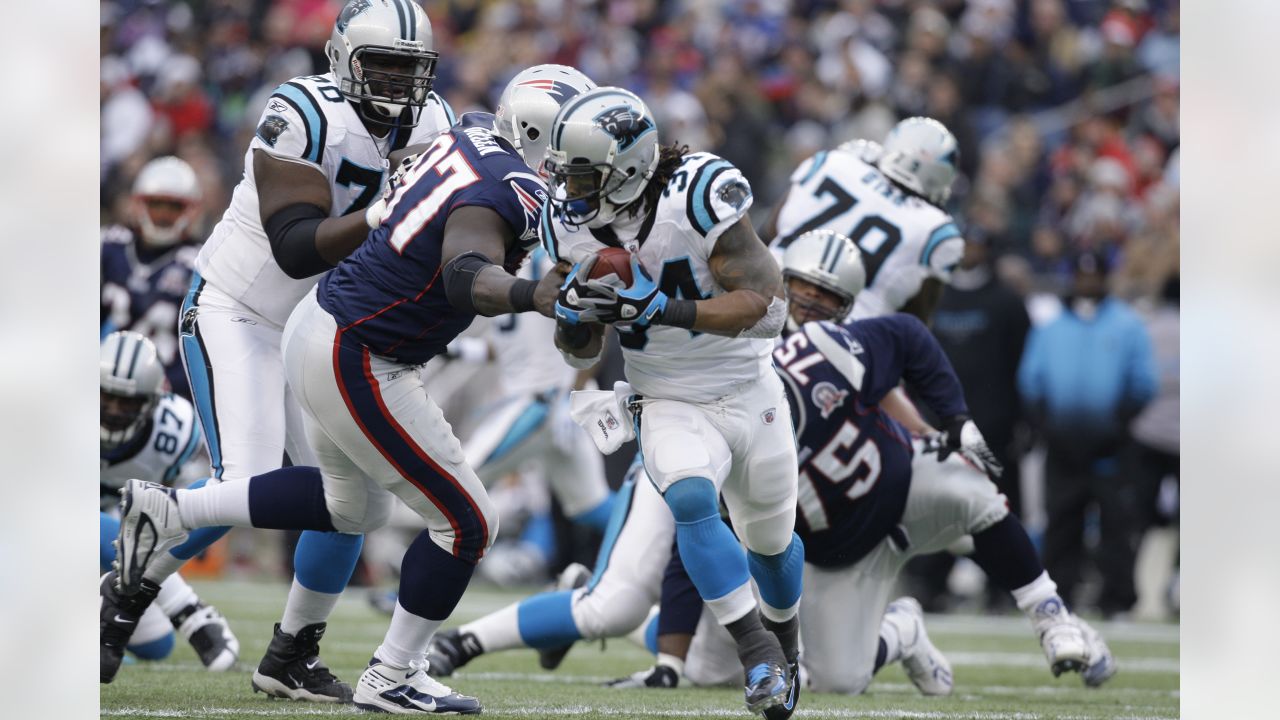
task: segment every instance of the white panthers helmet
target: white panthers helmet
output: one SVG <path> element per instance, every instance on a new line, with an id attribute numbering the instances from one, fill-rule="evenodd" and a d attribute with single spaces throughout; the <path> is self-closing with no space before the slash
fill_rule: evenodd
<path id="1" fill-rule="evenodd" d="M 155 346 L 150 339 L 136 332 L 128 331 L 112 332 L 102 343 L 100 350 L 100 439 L 102 449 L 111 449 L 132 441 L 147 424 L 161 395 L 165 374 Z"/>
<path id="2" fill-rule="evenodd" d="M 943 124 L 931 118 L 913 117 L 899 122 L 891 131 L 885 141 L 877 167 L 890 179 L 922 197 L 935 206 L 943 206 L 949 198 L 952 184 L 957 174 L 958 148 L 956 139 Z"/>
<path id="3" fill-rule="evenodd" d="M 846 316 L 852 307 L 857 294 L 865 288 L 866 274 L 859 247 L 851 239 L 832 230 L 813 230 L 796 237 L 785 249 L 782 262 L 782 273 L 785 278 L 798 278 L 835 294 L 842 302 L 836 313 L 827 319 L 839 320 Z M 797 298 L 789 297 L 789 303 L 796 304 L 818 315 L 826 315 L 825 309 L 815 307 Z"/>
<path id="4" fill-rule="evenodd" d="M 516 75 L 504 89 L 495 113 L 494 132 L 509 141 L 529 166 L 541 175 L 546 176 L 544 160 L 554 120 L 562 105 L 582 93 L 597 88 L 596 84 L 577 69 L 565 65 L 545 64 L 531 67 Z"/>
<path id="5" fill-rule="evenodd" d="M 619 211 L 640 197 L 658 164 L 660 148 L 657 127 L 651 112 L 638 96 L 619 87 L 600 87 L 581 94 L 563 106 L 555 118 L 546 160 L 546 169 L 556 184 L 563 184 L 563 197 L 557 191 L 555 202 L 565 208 L 570 222 L 601 228 L 611 222 Z"/>
<path id="6" fill-rule="evenodd" d="M 419 114 L 413 111 L 425 105 L 434 80 L 438 54 L 434 51 L 431 25 L 424 10 L 414 0 L 348 0 L 339 15 L 325 49 L 342 95 L 359 104 L 363 119 L 379 124 L 409 127 L 417 124 Z M 411 109 L 408 120 L 400 118 L 406 107 Z"/>
<path id="7" fill-rule="evenodd" d="M 135 180 L 132 190 L 134 205 L 133 211 L 144 242 L 150 245 L 161 247 L 174 245 L 183 238 L 199 215 L 202 192 L 197 176 L 189 164 L 173 155 L 152 159 L 142 168 Z M 152 213 L 151 204 L 168 204 L 177 210 L 176 219 L 165 225 L 157 224 Z"/>

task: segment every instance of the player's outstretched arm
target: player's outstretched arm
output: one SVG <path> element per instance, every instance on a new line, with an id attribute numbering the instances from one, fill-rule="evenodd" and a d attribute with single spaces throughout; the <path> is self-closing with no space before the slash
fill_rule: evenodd
<path id="1" fill-rule="evenodd" d="M 692 329 L 726 336 L 774 337 L 780 332 L 785 321 L 785 301 L 781 271 L 776 260 L 755 232 L 747 218 L 743 217 L 718 238 L 708 262 L 709 269 L 718 283 L 729 292 L 712 298 L 696 302 L 696 314 Z"/>
<path id="2" fill-rule="evenodd" d="M 335 219 L 328 216 L 332 200 L 329 182 L 316 166 L 303 162 L 286 160 L 256 148 L 253 155 L 253 170 L 258 193 L 260 216 L 275 259 L 285 273 L 295 279 L 309 277 L 328 270 L 354 251 L 365 239 L 369 231 L 363 212 L 355 212 Z"/>
<path id="3" fill-rule="evenodd" d="M 549 271 L 538 281 L 519 279 L 504 270 L 501 265 L 508 247 L 515 241 L 511 229 L 497 212 L 481 206 L 465 206 L 451 212 L 446 223 L 441 255 L 442 277 L 449 302 L 456 307 L 486 316 L 533 311 L 552 317 L 552 309 L 565 274 L 557 267 Z"/>

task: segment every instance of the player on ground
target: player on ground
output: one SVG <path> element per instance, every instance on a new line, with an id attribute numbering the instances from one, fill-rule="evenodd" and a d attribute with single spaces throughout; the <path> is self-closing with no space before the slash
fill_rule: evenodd
<path id="1" fill-rule="evenodd" d="M 196 174 L 187 163 L 176 157 L 168 156 L 152 160 L 142 167 L 133 185 L 129 220 L 126 224 L 109 226 L 102 231 L 101 260 L 101 337 L 117 330 L 133 330 L 152 339 L 159 354 L 171 391 L 186 398 L 191 397 L 188 382 L 179 356 L 177 330 L 179 308 L 190 284 L 199 243 L 192 235 L 200 215 L 202 194 Z"/>
<path id="2" fill-rule="evenodd" d="M 898 571 L 911 556 L 940 550 L 968 533 L 974 537 L 975 559 L 995 582 L 1007 590 L 1030 619 L 1054 674 L 1077 669 L 1089 686 L 1099 686 L 1115 673 L 1115 662 L 1098 633 L 1067 611 L 1018 519 L 1009 513 L 1005 499 L 975 466 L 997 474 L 1000 468 L 967 414 L 960 385 L 939 346 L 919 321 L 904 313 L 835 325 L 853 303 L 865 275 L 851 241 L 832 232 L 809 232 L 796 239 L 783 256 L 791 318 L 797 328 L 774 353 L 794 414 L 801 456 L 798 529 L 805 544 L 805 595 L 800 610 L 805 667 L 813 690 L 860 694 L 880 668 L 900 658 L 909 677 L 925 695 L 949 694 L 953 688 L 949 662 L 928 642 L 919 605 L 912 597 L 888 602 Z M 928 439 L 914 438 L 875 404 L 904 379 L 943 420 L 945 431 Z M 705 615 L 682 670 L 697 684 L 730 681 L 722 665 L 733 658 L 731 642 Z"/>
<path id="3" fill-rule="evenodd" d="M 453 610 L 497 531 L 495 510 L 436 404 L 424 393 L 420 367 L 443 350 L 476 316 L 536 310 L 549 317 L 564 274 L 552 271 L 539 282 L 517 279 L 511 274 L 535 244 L 546 187 L 508 140 L 494 133 L 492 115 L 470 114 L 413 162 L 386 202 L 384 223 L 297 305 L 285 329 L 284 354 L 288 380 L 303 408 L 308 437 L 322 468 L 286 468 L 244 481 L 177 493 L 135 481 L 126 488 L 120 540 L 121 579 L 129 591 L 147 584 L 147 557 L 181 542 L 190 528 L 225 525 L 366 532 L 385 523 L 394 494 L 421 515 L 427 527 L 405 552 L 397 603 L 389 629 L 356 687 L 354 701 L 360 708 L 405 714 L 480 712 L 479 701 L 456 693 L 425 675 L 425 654 L 432 635 Z"/>
<path id="4" fill-rule="evenodd" d="M 168 657 L 174 645 L 175 628 L 193 647 L 203 664 L 211 671 L 229 670 L 238 656 L 239 644 L 225 620 L 214 607 L 203 604 L 189 585 L 176 573 L 162 583 L 155 603 L 126 631 L 114 620 L 123 599 L 115 590 L 115 575 L 109 571 L 115 556 L 113 544 L 119 529 L 118 511 L 119 491 L 130 478 L 141 478 L 170 486 L 179 485 L 202 486 L 209 467 L 194 410 L 187 400 L 162 390 L 165 374 L 154 343 L 135 332 L 112 332 L 103 342 L 100 353 L 100 461 L 100 567 L 105 573 L 100 584 L 101 682 L 112 681 L 127 649 L 140 659 L 156 660 Z"/>
<path id="5" fill-rule="evenodd" d="M 197 271 L 181 312 L 182 352 L 210 452 L 215 481 L 243 480 L 279 467 L 286 451 L 294 465 L 316 465 L 306 440 L 295 396 L 286 383 L 280 345 L 284 326 L 291 310 L 325 272 L 361 244 L 369 231 L 363 211 L 381 191 L 389 153 L 430 137 L 452 124 L 452 111 L 431 91 L 437 55 L 432 49 L 431 26 L 422 8 L 408 0 L 349 0 L 338 17 L 325 52 L 331 62 L 329 73 L 296 78 L 279 86 L 269 99 L 245 158 L 245 176 L 233 192 L 232 201 L 197 257 Z M 324 702 L 350 701 L 352 691 L 317 658 L 326 621 L 357 562 L 363 538 L 357 534 L 304 532 L 293 559 L 296 573 L 282 619 L 252 679 L 253 688 L 279 697 Z M 150 566 L 151 577 L 158 581 L 177 569 L 182 560 L 168 555 Z"/>
<path id="6" fill-rule="evenodd" d="M 675 146 L 660 148 L 652 113 L 636 95 L 618 88 L 600 88 L 568 102 L 556 118 L 546 165 L 556 182 L 555 213 L 543 212 L 543 244 L 553 258 L 578 263 L 557 301 L 557 343 L 574 364 L 593 363 L 602 349 L 603 323 L 618 325 L 628 381 L 640 397 L 639 434 L 646 470 L 675 518 L 682 558 L 698 591 L 735 638 L 746 677 L 745 700 L 750 710 L 785 717 L 794 710 L 798 685 L 788 678 L 788 665 L 795 659 L 803 548 L 794 532 L 796 456 L 783 389 L 769 362 L 770 348 L 786 319 L 780 270 L 746 218 L 752 199 L 750 187 L 737 169 L 721 158 Z M 596 252 L 611 245 L 632 252 L 633 283 L 622 291 L 588 279 Z M 721 491 L 747 555 L 718 516 Z M 763 599 L 758 606 L 750 585 L 753 576 Z"/>

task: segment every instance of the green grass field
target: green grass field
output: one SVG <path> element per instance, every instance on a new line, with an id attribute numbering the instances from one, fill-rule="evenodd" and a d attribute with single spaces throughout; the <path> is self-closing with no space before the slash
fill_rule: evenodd
<path id="1" fill-rule="evenodd" d="M 1117 718 L 1153 720 L 1179 717 L 1179 648 L 1177 625 L 1097 624 L 1116 655 L 1121 670 L 1103 690 L 1086 690 L 1076 674 L 1053 678 L 1024 617 L 929 616 L 930 637 L 954 664 L 956 692 L 948 698 L 921 698 L 897 665 L 885 669 L 864 696 L 850 697 L 804 693 L 797 717 L 1015 720 Z M 480 657 L 448 682 L 455 688 L 481 698 L 486 718 L 695 718 L 748 717 L 740 690 L 729 688 L 618 691 L 600 687 L 601 682 L 649 665 L 647 653 L 625 640 L 613 640 L 602 653 L 600 643 L 578 645 L 555 674 L 540 670 L 533 650 Z M 101 714 L 105 717 L 160 718 L 302 718 L 365 715 L 351 707 L 320 706 L 269 699 L 250 690 L 250 677 L 283 606 L 286 585 L 233 582 L 194 583 L 203 598 L 227 614 L 242 644 L 241 664 L 233 671 L 219 674 L 204 673 L 192 650 L 180 640 L 173 656 L 164 662 L 125 665 L 112 685 L 101 686 Z M 338 606 L 322 644 L 323 658 L 341 678 L 353 684 L 386 630 L 387 620 L 366 605 L 363 591 L 351 590 Z M 464 621 L 501 607 L 525 594 L 474 587 L 460 604 L 455 621 Z"/>

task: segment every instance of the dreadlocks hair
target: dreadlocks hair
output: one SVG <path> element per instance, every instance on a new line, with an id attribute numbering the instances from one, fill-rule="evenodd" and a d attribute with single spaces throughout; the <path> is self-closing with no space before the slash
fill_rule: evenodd
<path id="1" fill-rule="evenodd" d="M 653 174 L 639 198 L 631 203 L 627 209 L 629 216 L 633 218 L 644 208 L 654 208 L 659 200 L 659 196 L 665 188 L 678 168 L 683 162 L 684 156 L 690 152 L 689 146 L 673 143 L 660 148 L 658 163 Z"/>

